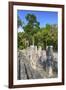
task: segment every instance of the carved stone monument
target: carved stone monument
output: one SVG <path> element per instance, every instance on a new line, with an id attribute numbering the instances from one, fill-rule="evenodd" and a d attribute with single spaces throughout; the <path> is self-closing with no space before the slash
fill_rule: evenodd
<path id="1" fill-rule="evenodd" d="M 46 64 L 46 68 L 48 75 L 48 77 L 51 77 L 53 74 L 52 64 L 53 62 L 53 46 L 47 46 L 46 51 L 47 59 Z"/>
<path id="2" fill-rule="evenodd" d="M 42 50 L 41 46 L 39 46 L 38 49 L 38 57 L 40 58 Z"/>

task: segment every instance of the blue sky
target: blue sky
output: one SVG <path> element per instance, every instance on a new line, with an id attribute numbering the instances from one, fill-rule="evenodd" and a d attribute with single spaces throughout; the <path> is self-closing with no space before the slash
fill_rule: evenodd
<path id="1" fill-rule="evenodd" d="M 40 22 L 40 27 L 45 27 L 46 24 L 58 24 L 58 13 L 57 12 L 45 11 L 38 11 L 24 10 L 19 10 L 18 9 L 17 14 L 20 18 L 23 22 L 24 21 L 25 24 L 27 24 L 27 22 L 25 18 L 25 17 L 28 13 L 33 14 L 36 16 L 38 22 Z M 19 30 L 21 29 L 20 27 Z"/>

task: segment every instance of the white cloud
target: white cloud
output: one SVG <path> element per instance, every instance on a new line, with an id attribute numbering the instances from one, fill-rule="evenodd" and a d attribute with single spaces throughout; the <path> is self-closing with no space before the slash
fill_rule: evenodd
<path id="1" fill-rule="evenodd" d="M 24 32 L 23 28 L 21 27 L 20 26 L 17 30 L 19 31 L 17 32 Z"/>

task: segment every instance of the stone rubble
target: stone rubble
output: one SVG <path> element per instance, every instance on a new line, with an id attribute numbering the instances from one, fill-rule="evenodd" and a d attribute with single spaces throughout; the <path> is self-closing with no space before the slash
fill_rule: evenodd
<path id="1" fill-rule="evenodd" d="M 23 80 L 28 79 L 39 79 L 44 78 L 57 77 L 58 73 L 58 63 L 57 59 L 58 61 L 57 52 L 55 55 L 53 52 L 53 47 L 49 47 L 49 45 L 46 50 L 47 51 L 43 50 L 42 49 L 41 47 L 37 48 L 37 46 L 30 45 L 32 46 L 25 48 L 27 49 L 19 50 L 18 52 L 17 67 L 17 75 L 18 73 L 17 79 L 22 80 L 20 79 L 25 79 Z"/>

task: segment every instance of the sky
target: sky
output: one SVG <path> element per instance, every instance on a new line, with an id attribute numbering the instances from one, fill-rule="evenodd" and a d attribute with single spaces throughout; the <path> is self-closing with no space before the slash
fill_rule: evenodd
<path id="1" fill-rule="evenodd" d="M 40 27 L 45 27 L 47 23 L 48 24 L 58 24 L 58 13 L 57 12 L 47 11 L 38 11 L 24 10 L 19 10 L 18 9 L 17 14 L 22 21 L 26 24 L 27 24 L 27 22 L 25 18 L 25 17 L 28 13 L 33 14 L 36 16 L 38 22 L 40 22 Z M 19 32 L 24 30 L 22 29 L 21 31 L 21 27 L 18 29 Z"/>

